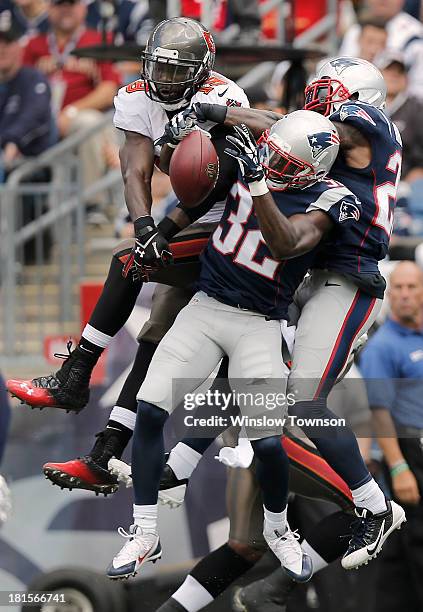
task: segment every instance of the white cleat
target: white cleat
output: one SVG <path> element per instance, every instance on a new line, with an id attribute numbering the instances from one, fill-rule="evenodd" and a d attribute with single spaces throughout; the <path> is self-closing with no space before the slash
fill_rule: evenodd
<path id="1" fill-rule="evenodd" d="M 353 533 L 349 543 L 348 549 L 341 561 L 342 567 L 347 570 L 352 569 L 356 569 L 362 565 L 367 565 L 369 561 L 376 557 L 381 550 L 385 541 L 394 530 L 399 529 L 406 520 L 404 509 L 396 502 L 387 500 L 387 510 L 381 513 L 373 514 L 368 510 L 357 507 L 355 511 L 358 518 L 357 522 L 353 527 Z"/>
<path id="2" fill-rule="evenodd" d="M 187 487 L 186 480 L 182 481 L 178 480 L 169 466 L 166 465 L 160 486 L 170 487 L 159 491 L 159 501 L 162 505 L 166 505 L 173 509 L 178 507 L 183 504 Z M 128 488 L 133 486 L 131 470 L 131 466 L 123 461 L 117 459 L 113 457 L 108 461 L 108 468 L 111 474 L 117 477 L 118 482 Z"/>
<path id="3" fill-rule="evenodd" d="M 119 483 L 125 485 L 126 488 L 129 488 L 133 486 L 131 470 L 131 466 L 123 461 L 112 457 L 108 463 L 108 469 L 110 473 L 116 477 Z"/>
<path id="4" fill-rule="evenodd" d="M 313 573 L 312 561 L 309 555 L 302 550 L 299 540 L 301 535 L 296 531 L 292 532 L 287 523 L 287 531 L 282 535 L 275 529 L 272 535 L 264 534 L 268 546 L 279 560 L 282 567 L 289 577 L 298 582 L 305 582 L 309 580 Z"/>
<path id="5" fill-rule="evenodd" d="M 117 533 L 128 540 L 119 552 L 114 558 L 107 570 L 107 576 L 112 579 L 117 579 L 128 578 L 135 575 L 142 565 L 149 561 L 156 562 L 162 555 L 162 551 L 159 536 L 155 534 L 144 534 L 141 528 L 136 525 L 131 525 L 128 533 L 120 526 Z"/>

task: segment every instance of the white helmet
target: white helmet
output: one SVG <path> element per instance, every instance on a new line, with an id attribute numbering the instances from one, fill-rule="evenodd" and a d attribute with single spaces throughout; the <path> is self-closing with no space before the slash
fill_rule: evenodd
<path id="1" fill-rule="evenodd" d="M 337 156 L 339 149 L 339 136 L 335 126 L 329 119 L 315 112 L 303 110 L 298 110 L 283 117 L 264 133 L 258 142 L 260 146 L 260 159 L 266 174 L 267 183 L 271 189 L 281 191 L 289 188 L 303 188 L 323 179 L 330 170 Z"/>
<path id="2" fill-rule="evenodd" d="M 383 107 L 386 97 L 386 84 L 380 71 L 371 63 L 365 60 L 353 57 L 340 57 L 329 60 L 319 69 L 315 77 L 305 89 L 305 109 L 314 110 L 326 116 L 338 110 L 339 106 L 347 100 L 358 100 L 372 105 L 379 108 Z"/>

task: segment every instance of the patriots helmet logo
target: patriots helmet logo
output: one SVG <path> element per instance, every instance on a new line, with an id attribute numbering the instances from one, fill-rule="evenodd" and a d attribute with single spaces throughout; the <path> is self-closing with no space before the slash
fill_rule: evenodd
<path id="1" fill-rule="evenodd" d="M 342 73 L 345 69 L 351 66 L 357 65 L 361 65 L 357 61 L 351 58 L 346 57 L 342 57 L 333 60 L 328 63 L 336 70 L 336 71 L 338 75 Z"/>
<path id="2" fill-rule="evenodd" d="M 372 118 L 364 109 L 359 106 L 355 104 L 346 103 L 341 107 L 340 112 L 340 120 L 345 121 L 349 117 L 355 116 L 360 118 L 370 123 L 374 126 L 376 126 L 376 122 Z"/>
<path id="3" fill-rule="evenodd" d="M 340 207 L 339 223 L 346 221 L 350 219 L 352 220 L 359 221 L 360 217 L 360 210 L 358 206 L 350 202 L 342 201 Z"/>
<path id="4" fill-rule="evenodd" d="M 307 136 L 308 140 L 311 150 L 313 159 L 315 159 L 325 150 L 329 147 L 333 145 L 339 145 L 340 141 L 338 135 L 334 132 L 328 131 L 326 132 L 321 132 L 312 134 Z"/>

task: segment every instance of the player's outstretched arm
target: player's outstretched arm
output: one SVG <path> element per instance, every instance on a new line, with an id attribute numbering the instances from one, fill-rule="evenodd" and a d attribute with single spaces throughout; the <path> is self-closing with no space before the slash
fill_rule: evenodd
<path id="1" fill-rule="evenodd" d="M 152 201 L 151 190 L 151 182 L 154 166 L 154 151 L 153 144 L 150 138 L 134 132 L 125 131 L 125 141 L 120 150 L 120 158 L 121 170 L 124 183 L 124 191 L 127 208 L 133 222 L 143 215 L 150 215 Z"/>
<path id="2" fill-rule="evenodd" d="M 149 274 L 157 269 L 170 264 L 172 260 L 172 254 L 167 240 L 158 230 L 150 213 L 152 203 L 151 182 L 154 166 L 154 147 L 151 139 L 135 132 L 125 131 L 125 141 L 120 150 L 120 158 L 126 204 L 134 225 L 135 245 L 122 273 L 127 276 L 134 265 L 139 277 L 148 280 Z"/>
<path id="3" fill-rule="evenodd" d="M 265 130 L 269 129 L 277 121 L 284 116 L 269 110 L 263 110 L 240 107 L 229 107 L 217 104 L 197 103 L 193 105 L 193 110 L 197 118 L 199 127 L 203 123 L 209 121 L 219 124 L 223 124 L 227 127 L 234 127 L 243 124 L 247 126 L 252 132 L 257 139 Z"/>

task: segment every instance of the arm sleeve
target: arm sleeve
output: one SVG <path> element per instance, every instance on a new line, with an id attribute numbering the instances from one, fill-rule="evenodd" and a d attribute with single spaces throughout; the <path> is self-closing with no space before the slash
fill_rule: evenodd
<path id="1" fill-rule="evenodd" d="M 233 185 L 237 179 L 239 166 L 235 159 L 225 154 L 223 150 L 227 147 L 226 135 L 232 131 L 224 127 L 215 128 L 215 134 L 212 140 L 216 150 L 219 160 L 219 175 L 215 186 L 209 196 L 201 203 L 197 206 L 189 209 L 184 208 L 183 204 L 177 205 L 183 209 L 192 222 L 200 218 L 205 214 L 218 202 L 224 201 L 227 197 Z"/>
<path id="2" fill-rule="evenodd" d="M 15 143 L 21 152 L 25 155 L 27 147 L 29 147 L 34 139 L 38 138 L 49 131 L 51 122 L 50 95 L 49 85 L 43 75 L 35 71 L 31 78 L 26 77 L 26 81 L 25 94 L 21 97 L 22 102 L 19 115 L 19 121 L 11 123 L 8 127 L 2 134 L 2 145 L 11 142 Z"/>
<path id="3" fill-rule="evenodd" d="M 153 137 L 149 115 L 145 106 L 145 95 L 144 91 L 139 91 L 130 89 L 132 84 L 120 89 L 114 100 L 115 111 L 113 119 L 114 126 L 122 130 L 127 131 L 135 132 L 145 136 L 153 140 Z"/>
<path id="4" fill-rule="evenodd" d="M 386 343 L 380 342 L 375 338 L 370 340 L 360 355 L 360 359 L 359 368 L 365 382 L 370 407 L 383 407 L 391 411 L 394 407 L 396 394 L 395 379 L 398 375 L 393 356 L 392 347 Z"/>

